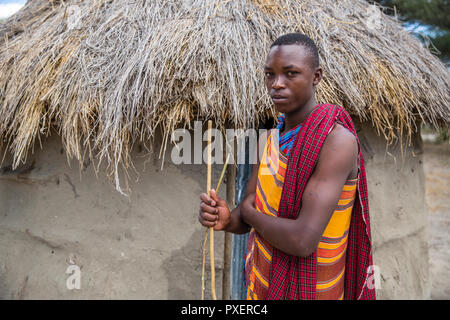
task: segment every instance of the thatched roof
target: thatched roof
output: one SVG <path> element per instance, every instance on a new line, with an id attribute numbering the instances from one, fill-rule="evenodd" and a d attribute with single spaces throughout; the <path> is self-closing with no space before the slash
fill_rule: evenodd
<path id="1" fill-rule="evenodd" d="M 61 134 L 68 156 L 82 160 L 86 154 L 95 154 L 98 161 L 106 160 L 115 174 L 118 189 L 117 172 L 120 164 L 130 165 L 129 151 L 135 141 L 150 142 L 159 127 L 168 135 L 174 127 L 188 123 L 196 117 L 213 119 L 222 129 L 226 120 L 241 128 L 253 127 L 260 121 L 276 114 L 264 87 L 262 67 L 271 42 L 282 33 L 297 31 L 305 33 L 317 41 L 325 77 L 318 89 L 318 101 L 342 105 L 355 116 L 370 121 L 391 141 L 398 132 L 412 133 L 418 117 L 431 124 L 450 123 L 449 98 L 449 74 L 445 66 L 413 37 L 404 30 L 399 22 L 383 14 L 378 21 L 371 21 L 373 12 L 366 1 L 270 0 L 179 0 L 131 1 L 127 0 L 41 1 L 31 1 L 18 13 L 0 26 L 0 145 L 14 155 L 14 168 L 23 160 L 35 139 L 55 128 Z"/>

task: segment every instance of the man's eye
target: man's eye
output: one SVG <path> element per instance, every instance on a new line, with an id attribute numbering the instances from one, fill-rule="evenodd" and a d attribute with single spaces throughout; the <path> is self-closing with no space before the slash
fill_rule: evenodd
<path id="1" fill-rule="evenodd" d="M 295 71 L 288 71 L 287 75 L 288 73 L 288 76 L 294 76 L 299 73 Z"/>
<path id="2" fill-rule="evenodd" d="M 265 76 L 268 77 L 270 77 L 274 74 L 271 72 L 265 72 Z"/>

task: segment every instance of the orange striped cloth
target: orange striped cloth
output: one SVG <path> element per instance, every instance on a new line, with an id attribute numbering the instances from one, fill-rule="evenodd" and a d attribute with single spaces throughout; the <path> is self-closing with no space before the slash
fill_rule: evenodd
<path id="1" fill-rule="evenodd" d="M 351 214 L 356 193 L 357 179 L 346 181 L 336 208 L 324 232 L 317 249 L 317 259 L 318 265 L 316 291 L 316 299 L 343 299 L 344 279 L 348 229 L 349 229 Z M 277 216 L 287 164 L 287 156 L 279 151 L 276 136 L 272 130 L 266 144 L 259 168 L 255 203 L 257 211 L 263 214 Z M 264 300 L 267 294 L 272 256 L 272 246 L 266 241 L 252 228 L 249 235 L 247 254 L 245 264 L 245 270 L 247 289 L 247 300 Z"/>
<path id="2" fill-rule="evenodd" d="M 342 300 L 344 296 L 344 279 L 346 259 L 346 254 L 348 234 L 353 206 L 355 198 L 358 178 L 346 181 L 336 208 L 327 226 L 317 247 L 317 259 L 318 267 L 315 300 Z"/>

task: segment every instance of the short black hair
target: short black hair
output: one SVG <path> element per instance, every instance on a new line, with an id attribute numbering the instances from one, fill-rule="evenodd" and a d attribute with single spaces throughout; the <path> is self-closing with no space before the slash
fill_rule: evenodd
<path id="1" fill-rule="evenodd" d="M 275 40 L 272 44 L 270 48 L 275 46 L 286 45 L 290 45 L 295 44 L 300 45 L 307 49 L 310 52 L 313 59 L 313 67 L 315 68 L 319 67 L 319 58 L 318 49 L 315 43 L 311 38 L 304 34 L 300 33 L 290 33 L 281 36 Z"/>

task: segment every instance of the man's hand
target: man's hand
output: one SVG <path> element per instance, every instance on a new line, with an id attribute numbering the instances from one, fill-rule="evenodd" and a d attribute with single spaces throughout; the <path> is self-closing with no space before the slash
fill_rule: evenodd
<path id="1" fill-rule="evenodd" d="M 212 196 L 208 196 L 205 192 L 200 195 L 201 202 L 200 207 L 198 219 L 201 224 L 206 227 L 212 227 L 216 231 L 224 230 L 228 226 L 230 219 L 231 214 L 228 206 L 225 200 L 224 200 L 219 197 L 214 189 L 211 189 L 210 194 Z"/>

